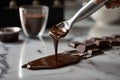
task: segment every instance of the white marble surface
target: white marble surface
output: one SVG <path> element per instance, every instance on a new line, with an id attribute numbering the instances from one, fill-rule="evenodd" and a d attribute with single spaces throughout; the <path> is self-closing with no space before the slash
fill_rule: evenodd
<path id="1" fill-rule="evenodd" d="M 116 50 L 114 49 L 110 51 L 106 51 L 103 55 L 95 56 L 97 57 L 90 58 L 86 60 L 83 60 L 77 64 L 62 68 L 58 69 L 50 70 L 41 70 L 35 71 L 24 69 L 21 68 L 22 65 L 27 62 L 44 56 L 49 55 L 54 53 L 53 45 L 52 41 L 48 38 L 45 38 L 41 40 L 33 39 L 28 39 L 22 38 L 20 35 L 20 41 L 13 43 L 1 43 L 0 41 L 0 80 L 120 80 L 120 50 Z M 99 36 L 107 34 L 109 34 L 110 33 L 105 30 L 109 30 L 105 28 L 104 27 L 104 32 L 100 31 L 99 31 L 98 27 L 91 29 L 89 33 L 89 30 L 87 28 L 93 27 L 94 23 L 93 21 L 88 21 L 88 19 L 86 19 L 84 20 L 79 22 L 74 25 L 75 29 L 74 30 L 72 29 L 67 38 L 61 41 L 59 45 L 59 52 L 63 52 L 63 51 L 71 49 L 68 45 L 67 45 L 71 37 L 72 35 L 72 40 L 77 41 L 82 41 L 90 36 Z M 69 11 L 68 8 L 65 13 L 65 19 L 67 20 L 71 18 L 71 16 L 73 16 L 78 9 L 76 8 L 74 8 L 71 12 L 71 7 Z M 38 52 L 38 49 L 41 50 L 41 53 Z M 75 35 L 73 38 L 73 32 L 75 32 L 74 35 Z M 114 32 L 117 30 L 113 31 Z"/>
<path id="2" fill-rule="evenodd" d="M 0 43 L 0 80 L 120 80 L 120 46 L 119 49 L 115 48 L 109 51 L 104 51 L 106 52 L 102 55 L 101 55 L 87 59 L 88 60 L 83 60 L 77 64 L 62 68 L 51 70 L 38 70 L 36 71 L 24 69 L 21 68 L 22 65 L 27 62 L 47 55 L 53 54 L 54 52 L 53 44 L 50 38 L 36 39 L 31 39 L 21 38 L 20 36 L 20 41 L 13 43 Z M 78 41 L 83 40 L 87 38 L 88 37 L 86 33 L 88 31 L 86 30 L 81 29 L 82 31 L 77 34 L 77 33 L 73 35 L 77 35 L 71 40 Z M 69 41 L 67 38 L 65 39 L 60 41 L 59 46 L 59 52 L 62 52 L 66 50 L 70 50 L 71 48 L 67 45 Z M 39 50 L 37 49 L 41 50 L 41 53 L 37 51 Z"/>

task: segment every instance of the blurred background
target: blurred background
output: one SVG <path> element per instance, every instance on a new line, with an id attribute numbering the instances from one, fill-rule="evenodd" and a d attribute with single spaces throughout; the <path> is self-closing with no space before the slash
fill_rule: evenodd
<path id="1" fill-rule="evenodd" d="M 32 6 L 47 5 L 49 8 L 49 16 L 48 25 L 47 27 L 51 26 L 61 21 L 63 21 L 64 17 L 64 0 L 0 0 L 0 27 L 13 26 L 21 26 L 19 16 L 19 6 L 26 5 L 34 5 Z"/>
<path id="2" fill-rule="evenodd" d="M 31 5 L 35 6 L 40 5 L 45 5 L 49 6 L 49 16 L 48 21 L 47 28 L 49 28 L 54 25 L 61 21 L 69 19 L 84 5 L 90 0 L 0 0 L 0 29 L 1 27 L 12 26 L 17 26 L 21 27 L 19 16 L 19 9 L 18 11 L 19 6 L 24 5 Z M 87 26 L 92 26 L 92 24 L 103 25 L 101 26 L 111 24 L 119 25 L 120 23 L 120 8 L 110 9 L 109 10 L 104 7 L 98 11 L 88 18 L 82 21 L 75 24 L 75 26 L 82 26 L 80 27 Z"/>

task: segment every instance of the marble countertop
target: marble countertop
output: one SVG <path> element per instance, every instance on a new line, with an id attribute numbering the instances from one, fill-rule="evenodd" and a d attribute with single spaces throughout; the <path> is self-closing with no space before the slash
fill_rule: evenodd
<path id="1" fill-rule="evenodd" d="M 49 55 L 54 54 L 54 49 L 53 44 L 51 40 L 46 33 L 43 38 L 39 39 L 28 39 L 23 36 L 23 33 L 21 33 L 20 37 L 18 42 L 12 43 L 4 43 L 0 42 L 0 80 L 120 80 L 120 48 L 119 50 L 120 46 L 109 51 L 107 51 L 102 55 L 97 56 L 90 58 L 86 60 L 83 60 L 77 64 L 61 68 L 57 69 L 49 70 L 39 70 L 35 71 L 31 70 L 23 69 L 21 67 L 23 64 L 35 59 Z M 103 25 L 99 27 L 95 25 L 93 21 L 88 21 L 90 20 L 86 19 L 74 25 L 74 29 L 71 30 L 67 37 L 61 40 L 59 44 L 59 48 L 58 52 L 61 52 L 72 49 L 69 47 L 68 46 L 68 42 L 73 41 L 82 41 L 87 38 L 97 36 L 97 37 L 105 35 L 109 35 L 115 33 L 120 33 L 120 25 L 119 27 L 115 27 L 107 25 Z M 65 13 L 65 18 L 66 20 L 70 19 L 73 14 L 78 10 L 77 8 L 73 8 L 71 12 L 71 7 L 68 11 L 68 8 Z"/>
<path id="2" fill-rule="evenodd" d="M 21 33 L 20 38 L 21 39 L 17 42 L 13 43 L 0 43 L 0 80 L 120 80 L 120 46 L 116 48 L 116 47 L 109 51 L 105 51 L 105 53 L 101 55 L 90 58 L 86 60 L 83 60 L 77 64 L 61 68 L 57 69 L 49 70 L 40 70 L 34 71 L 32 70 L 22 69 L 21 66 L 29 61 L 34 60 L 41 57 L 49 55 L 54 53 L 54 51 L 53 44 L 51 40 L 48 36 L 44 36 L 43 38 L 39 39 L 30 39 L 24 38 L 24 37 Z M 74 29 L 65 39 L 61 40 L 59 44 L 59 48 L 58 52 L 61 52 L 72 49 L 69 47 L 68 46 L 68 42 L 73 41 L 82 41 L 90 36 L 86 33 L 90 32 L 88 28 L 82 28 L 78 30 L 80 31 L 74 31 L 79 29 Z M 73 36 L 72 32 L 76 32 Z"/>

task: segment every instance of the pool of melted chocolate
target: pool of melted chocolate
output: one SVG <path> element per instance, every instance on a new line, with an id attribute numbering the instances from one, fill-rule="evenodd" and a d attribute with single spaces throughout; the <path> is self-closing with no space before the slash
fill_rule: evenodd
<path id="1" fill-rule="evenodd" d="M 84 57 L 81 53 L 76 50 L 73 50 L 69 51 L 65 51 L 67 52 L 57 54 L 57 58 L 58 56 L 57 61 L 56 63 L 56 59 L 55 55 L 51 55 L 41 58 L 37 59 L 33 61 L 28 62 L 28 63 L 23 65 L 22 68 L 26 68 L 31 70 L 46 69 L 53 69 L 62 67 L 74 64 L 78 63 L 80 60 L 84 58 Z"/>

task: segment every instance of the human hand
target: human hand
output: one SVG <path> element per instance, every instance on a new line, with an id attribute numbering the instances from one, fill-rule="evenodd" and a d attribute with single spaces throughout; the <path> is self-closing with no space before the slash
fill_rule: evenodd
<path id="1" fill-rule="evenodd" d="M 105 6 L 108 8 L 113 8 L 120 7 L 120 0 L 109 0 L 109 1 L 105 3 Z M 103 0 L 94 0 L 96 4 L 97 3 L 98 3 L 102 1 Z"/>

